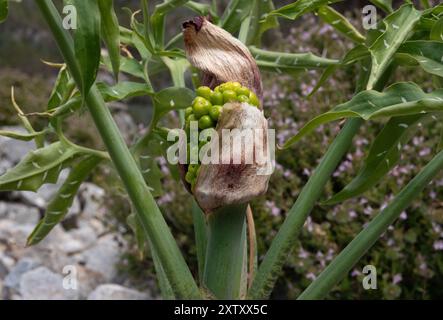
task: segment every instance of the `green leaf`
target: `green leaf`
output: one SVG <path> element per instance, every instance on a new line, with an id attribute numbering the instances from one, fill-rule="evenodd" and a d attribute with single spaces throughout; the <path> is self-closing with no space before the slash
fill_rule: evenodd
<path id="1" fill-rule="evenodd" d="M 279 26 L 278 20 L 276 16 L 268 16 L 266 19 L 262 20 L 266 16 L 275 9 L 274 4 L 272 0 L 263 1 L 257 0 L 258 10 L 257 18 L 259 23 L 258 30 L 254 30 L 254 24 L 251 34 L 254 34 L 254 36 L 249 43 L 260 44 L 261 37 L 267 30 L 275 28 Z"/>
<path id="2" fill-rule="evenodd" d="M 52 92 L 48 101 L 47 110 L 52 110 L 58 107 L 68 99 L 75 87 L 75 83 L 72 80 L 65 64 L 60 70 L 57 78 Z"/>
<path id="3" fill-rule="evenodd" d="M 235 34 L 240 28 L 242 21 L 246 18 L 253 8 L 254 1 L 231 0 L 229 3 L 220 20 L 220 26 L 232 34 Z"/>
<path id="4" fill-rule="evenodd" d="M 278 52 L 259 49 L 253 45 L 249 49 L 256 60 L 259 67 L 270 69 L 277 72 L 284 70 L 301 70 L 315 68 L 313 69 L 325 68 L 332 65 L 336 65 L 340 62 L 337 60 L 319 57 L 311 53 L 292 53 Z"/>
<path id="5" fill-rule="evenodd" d="M 307 95 L 308 98 L 313 96 L 323 85 L 332 74 L 337 70 L 338 66 L 339 65 L 330 65 L 324 70 L 319 80 L 316 85 L 311 92 Z"/>
<path id="6" fill-rule="evenodd" d="M 8 15 L 8 0 L 0 0 L 0 23 L 1 23 L 6 20 L 6 19 Z"/>
<path id="7" fill-rule="evenodd" d="M 156 6 L 152 15 L 150 18 L 151 23 L 154 37 L 156 45 L 162 49 L 164 41 L 165 19 L 165 15 L 169 13 L 170 11 L 187 3 L 190 0 L 167 0 L 162 3 L 157 5 Z"/>
<path id="8" fill-rule="evenodd" d="M 141 222 L 134 211 L 127 217 L 127 223 L 135 234 L 135 236 L 141 258 L 142 258 L 147 244 L 149 244 L 151 255 L 153 260 L 159 286 L 161 293 L 162 299 L 175 299 L 174 293 L 165 273 L 160 260 L 157 254 L 148 237 L 146 237 Z"/>
<path id="9" fill-rule="evenodd" d="M 441 17 L 433 26 L 430 32 L 430 39 L 432 40 L 439 41 L 443 41 L 443 17 Z"/>
<path id="10" fill-rule="evenodd" d="M 415 9 L 412 5 L 403 5 L 401 8 L 388 16 L 383 20 L 386 30 L 381 34 L 369 48 L 372 58 L 372 67 L 370 76 L 367 87 L 368 89 L 372 89 L 374 84 L 379 77 L 386 69 L 392 60 L 392 58 L 401 44 L 405 41 L 420 17 L 420 12 Z"/>
<path id="11" fill-rule="evenodd" d="M 424 41 L 420 40 L 418 41 L 408 41 L 402 45 L 399 49 L 399 53 L 405 54 L 412 58 L 427 72 L 438 76 L 443 77 L 443 42 L 433 41 Z"/>
<path id="12" fill-rule="evenodd" d="M 176 295 L 175 295 L 164 269 L 162 265 L 159 257 L 155 249 L 151 244 L 149 240 L 148 239 L 149 245 L 151 249 L 151 253 L 153 260 L 158 282 L 162 297 L 165 300 L 174 300 L 176 299 Z"/>
<path id="13" fill-rule="evenodd" d="M 118 77 L 120 65 L 120 33 L 118 20 L 114 9 L 113 0 L 98 0 L 99 10 L 100 10 L 101 28 L 101 33 L 108 50 L 110 58 L 115 79 L 118 81 Z"/>
<path id="14" fill-rule="evenodd" d="M 37 191 L 44 183 L 55 183 L 57 180 L 60 172 L 79 151 L 69 146 L 65 145 L 60 142 L 56 142 L 46 147 L 38 149 L 29 153 L 17 166 L 9 170 L 3 175 L 0 178 L 0 191 L 24 190 L 29 191 Z"/>
<path id="15" fill-rule="evenodd" d="M 359 117 L 365 120 L 382 117 L 397 116 L 413 114 L 423 114 L 430 111 L 443 111 L 443 90 L 437 90 L 432 93 L 425 93 L 415 83 L 396 83 L 388 88 L 385 92 L 382 93 L 372 90 L 363 91 L 355 96 L 349 101 L 335 107 L 331 110 L 315 118 L 307 123 L 297 134 L 286 141 L 282 148 L 287 148 L 294 144 L 307 134 L 311 132 L 320 125 L 343 118 L 348 118 Z"/>
<path id="16" fill-rule="evenodd" d="M 120 57 L 120 71 L 135 77 L 142 79 L 146 81 L 146 75 L 142 64 L 138 61 L 136 59 L 124 57 Z M 102 60 L 103 63 L 108 70 L 112 70 L 112 65 L 110 60 L 109 57 L 103 57 Z"/>
<path id="17" fill-rule="evenodd" d="M 384 127 L 383 130 L 379 133 L 371 147 L 362 167 L 356 177 L 342 190 L 322 204 L 330 205 L 337 203 L 359 195 L 373 187 L 396 165 L 399 159 L 403 144 L 408 140 L 415 130 L 418 124 L 422 119 L 424 115 L 408 115 L 410 116 L 395 117 L 391 118 Z"/>
<path id="18" fill-rule="evenodd" d="M 140 169 L 142 173 L 146 183 L 148 186 L 150 191 L 154 197 L 158 197 L 164 194 L 161 180 L 163 176 L 158 164 L 156 158 L 162 154 L 162 150 L 159 144 L 159 141 L 153 138 L 151 138 L 144 148 L 148 152 L 140 156 L 139 163 Z"/>
<path id="19" fill-rule="evenodd" d="M 114 86 L 110 86 L 104 83 L 97 83 L 97 86 L 104 99 L 106 102 L 123 100 L 129 98 L 138 96 L 153 95 L 154 93 L 152 89 L 149 85 L 145 83 L 141 83 L 125 81 L 126 82 L 120 82 Z"/>
<path id="20" fill-rule="evenodd" d="M 145 249 L 146 239 L 144 232 L 143 227 L 138 221 L 136 213 L 133 211 L 129 216 L 128 214 L 126 221 L 134 233 L 137 245 L 138 250 L 141 257 L 143 258 L 144 253 Z"/>
<path id="21" fill-rule="evenodd" d="M 282 7 L 269 13 L 268 18 L 274 16 L 280 16 L 289 19 L 294 20 L 306 13 L 311 12 L 316 10 L 320 7 L 342 1 L 343 0 L 299 0 L 295 2 Z"/>
<path id="22" fill-rule="evenodd" d="M 46 133 L 47 132 L 46 130 L 38 132 L 28 133 L 22 134 L 24 133 L 14 132 L 10 131 L 0 130 L 0 136 L 2 136 L 10 138 L 17 140 L 26 141 L 30 141 L 38 137 L 43 137 Z"/>
<path id="23" fill-rule="evenodd" d="M 212 6 L 206 3 L 199 3 L 195 1 L 189 1 L 184 5 L 187 7 L 197 13 L 201 16 L 206 16 L 210 15 L 211 18 L 214 23 L 218 23 L 219 18 L 216 11 L 213 10 Z"/>
<path id="24" fill-rule="evenodd" d="M 77 10 L 77 28 L 74 35 L 75 54 L 79 67 L 82 80 L 81 89 L 83 98 L 86 98 L 91 86 L 94 84 L 99 67 L 100 57 L 100 14 L 98 9 L 97 0 L 90 0 L 86 1 L 82 0 L 72 0 Z"/>
<path id="25" fill-rule="evenodd" d="M 156 119 L 155 123 L 165 114 L 173 110 L 177 110 L 184 109 L 190 106 L 192 102 L 195 97 L 195 93 L 191 90 L 187 88 L 181 87 L 171 87 L 162 90 L 155 94 L 154 99 L 155 115 Z"/>
<path id="26" fill-rule="evenodd" d="M 37 244 L 46 237 L 56 224 L 63 220 L 72 204 L 80 186 L 84 180 L 86 180 L 93 169 L 97 166 L 101 159 L 93 156 L 82 160 L 80 163 L 72 167 L 69 175 L 54 197 L 49 203 L 46 209 L 44 217 L 38 224 L 29 236 L 27 240 L 27 245 L 29 246 Z"/>
<path id="27" fill-rule="evenodd" d="M 362 45 L 357 45 L 357 46 L 348 51 L 343 59 L 338 64 L 334 64 L 326 67 L 316 85 L 313 89 L 308 95 L 307 98 L 312 97 L 323 85 L 336 70 L 340 67 L 350 64 L 354 63 L 363 59 L 368 56 L 369 56 L 369 52 L 366 46 Z M 364 72 L 368 71 L 366 66 L 363 63 L 362 68 Z"/>
<path id="28" fill-rule="evenodd" d="M 368 0 L 376 6 L 378 7 L 387 13 L 392 13 L 393 11 L 392 4 L 392 0 Z"/>
<path id="29" fill-rule="evenodd" d="M 322 20 L 330 25 L 340 33 L 357 43 L 365 43 L 365 37 L 349 22 L 347 18 L 332 8 L 328 6 L 323 6 L 318 9 L 318 15 Z"/>

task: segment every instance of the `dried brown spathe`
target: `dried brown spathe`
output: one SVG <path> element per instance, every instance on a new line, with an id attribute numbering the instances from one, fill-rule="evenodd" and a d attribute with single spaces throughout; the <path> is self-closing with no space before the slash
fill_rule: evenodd
<path id="1" fill-rule="evenodd" d="M 267 120 L 263 116 L 262 111 L 245 103 L 234 102 L 225 104 L 216 129 L 218 141 L 210 141 L 219 145 L 219 164 L 202 164 L 194 190 L 194 195 L 201 208 L 207 213 L 211 212 L 223 206 L 245 203 L 266 192 L 270 175 L 265 173 L 269 167 L 268 132 Z M 222 129 L 231 129 L 229 139 L 223 134 Z M 225 154 L 225 150 L 229 150 L 227 154 L 229 159 L 228 163 L 224 162 L 222 158 Z M 248 141 L 245 134 L 250 133 L 252 138 Z M 240 142 L 240 148 L 235 146 L 235 141 Z M 239 161 L 235 160 L 236 156 Z"/>
<path id="2" fill-rule="evenodd" d="M 188 59 L 192 65 L 199 69 L 204 73 L 203 84 L 213 88 L 222 83 L 230 81 L 237 81 L 254 91 L 261 101 L 263 93 L 261 79 L 258 67 L 254 59 L 245 45 L 225 30 L 213 24 L 203 17 L 197 17 L 192 20 L 184 23 L 184 39 L 186 52 Z"/>

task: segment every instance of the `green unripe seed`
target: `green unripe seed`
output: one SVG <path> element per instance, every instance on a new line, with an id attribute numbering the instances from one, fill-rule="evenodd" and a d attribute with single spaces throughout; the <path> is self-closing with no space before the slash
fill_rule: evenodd
<path id="1" fill-rule="evenodd" d="M 193 112 L 197 119 L 199 119 L 201 116 L 206 115 L 208 114 L 210 109 L 212 105 L 209 101 L 204 98 L 200 97 L 198 97 L 194 100 L 193 107 Z"/>
<path id="2" fill-rule="evenodd" d="M 241 87 L 236 89 L 237 96 L 238 95 L 243 95 L 249 97 L 250 93 L 250 90 L 247 88 L 243 86 Z"/>
<path id="3" fill-rule="evenodd" d="M 188 118 L 193 112 L 193 108 L 191 107 L 189 107 L 185 109 L 185 119 L 189 119 Z"/>
<path id="4" fill-rule="evenodd" d="M 195 177 L 194 172 L 188 171 L 185 176 L 185 178 L 186 182 L 190 183 L 191 185 L 192 183 L 195 179 Z"/>
<path id="5" fill-rule="evenodd" d="M 213 105 L 222 105 L 223 103 L 223 95 L 222 93 L 218 91 L 214 91 L 211 96 L 210 100 Z"/>
<path id="6" fill-rule="evenodd" d="M 243 86 L 238 82 L 231 82 L 231 86 L 232 90 L 236 91 L 236 90 L 241 88 Z"/>
<path id="7" fill-rule="evenodd" d="M 250 104 L 251 104 L 258 107 L 259 105 L 259 100 L 255 93 L 251 91 L 249 97 Z"/>
<path id="8" fill-rule="evenodd" d="M 196 91 L 197 95 L 204 98 L 208 100 L 210 100 L 212 92 L 212 91 L 209 87 L 205 86 L 200 86 Z"/>
<path id="9" fill-rule="evenodd" d="M 235 91 L 231 90 L 225 90 L 223 93 L 223 101 L 224 103 L 236 101 L 237 97 L 237 95 Z"/>
<path id="10" fill-rule="evenodd" d="M 213 127 L 214 125 L 213 121 L 209 115 L 203 115 L 199 120 L 199 128 L 203 130 L 209 128 Z"/>
<path id="11" fill-rule="evenodd" d="M 195 173 L 199 166 L 198 164 L 190 164 L 188 167 L 188 172 L 190 172 Z"/>
<path id="12" fill-rule="evenodd" d="M 238 97 L 237 95 L 237 101 L 242 102 L 250 103 L 248 102 L 250 102 L 248 96 L 243 95 L 239 95 Z"/>
<path id="13" fill-rule="evenodd" d="M 218 121 L 220 114 L 222 110 L 222 106 L 218 105 L 213 105 L 210 110 L 209 114 L 210 116 L 214 121 Z"/>

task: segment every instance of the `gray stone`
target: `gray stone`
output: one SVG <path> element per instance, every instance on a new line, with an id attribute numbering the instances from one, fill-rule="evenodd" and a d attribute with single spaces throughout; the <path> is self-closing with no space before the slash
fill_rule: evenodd
<path id="1" fill-rule="evenodd" d="M 82 214 L 85 218 L 102 218 L 104 215 L 104 211 L 103 202 L 105 198 L 105 191 L 101 188 L 93 184 L 89 183 L 83 183 L 80 189 L 80 199 L 83 205 L 83 209 Z"/>
<path id="2" fill-rule="evenodd" d="M 110 281 L 114 279 L 117 274 L 116 264 L 119 262 L 121 253 L 124 248 L 120 245 L 121 241 L 117 234 L 108 234 L 98 239 L 97 243 L 93 246 L 77 256 L 79 262 L 83 262 L 85 267 L 101 275 L 105 281 Z"/>
<path id="3" fill-rule="evenodd" d="M 34 228 L 34 226 L 30 224 L 22 224 L 12 220 L 6 219 L 0 219 L 0 240 L 7 244 L 9 246 L 15 246 L 23 248 L 26 246 L 26 242 L 27 236 L 31 233 Z"/>
<path id="4" fill-rule="evenodd" d="M 73 300 L 78 298 L 78 290 L 66 289 L 63 286 L 63 277 L 59 274 L 57 274 L 45 267 L 40 267 L 38 268 L 27 272 L 21 277 L 20 286 L 20 295 L 25 300 Z"/>
<path id="5" fill-rule="evenodd" d="M 23 259 L 19 260 L 9 273 L 4 279 L 4 286 L 17 291 L 19 290 L 20 282 L 20 280 L 23 274 L 40 266 L 40 264 L 36 261 L 32 259 L 28 258 L 21 258 Z"/>
<path id="6" fill-rule="evenodd" d="M 115 284 L 104 284 L 99 286 L 88 296 L 88 300 L 146 300 L 151 298 L 147 293 L 144 293 Z"/>
<path id="7" fill-rule="evenodd" d="M 17 140 L 1 136 L 0 137 L 0 158 L 9 161 L 13 165 L 17 164 L 27 153 L 35 148 L 34 142 L 30 141 L 29 142 Z M 24 128 L 17 126 L 11 127 L 1 127 L 0 130 L 11 131 L 21 133 L 26 133 L 26 130 Z"/>
<path id="8" fill-rule="evenodd" d="M 40 214 L 38 209 L 33 207 L 26 206 L 22 204 L 16 203 L 12 203 L 4 202 L 0 201 L 0 219 L 8 219 L 16 222 L 20 224 L 29 224 L 34 225 L 38 222 L 40 218 Z"/>

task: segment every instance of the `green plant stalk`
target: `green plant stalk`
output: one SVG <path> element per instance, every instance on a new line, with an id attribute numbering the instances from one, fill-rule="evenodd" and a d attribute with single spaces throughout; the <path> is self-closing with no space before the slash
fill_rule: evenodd
<path id="1" fill-rule="evenodd" d="M 328 266 L 320 275 L 298 298 L 304 300 L 321 299 L 340 281 L 344 278 L 349 271 L 359 260 L 374 244 L 378 239 L 387 229 L 423 190 L 443 167 L 443 151 L 440 151 L 407 185 L 395 198 L 392 202 L 373 219 L 366 228 L 361 231 L 346 247 Z"/>
<path id="2" fill-rule="evenodd" d="M 337 166 L 351 145 L 353 138 L 364 121 L 359 118 L 354 118 L 347 121 L 343 128 L 331 144 L 315 170 L 302 190 L 273 241 L 258 270 L 250 288 L 248 298 L 255 299 L 263 299 L 269 296 L 271 292 L 275 282 L 281 271 L 283 263 L 291 250 L 296 239 L 307 218 L 316 202 L 323 192 L 324 187 Z M 381 90 L 387 83 L 395 67 L 391 65 L 380 78 L 375 85 L 375 90 Z M 368 74 L 363 73 L 361 78 L 357 86 L 357 93 L 365 87 L 367 82 Z"/>
<path id="3" fill-rule="evenodd" d="M 205 216 L 195 200 L 196 199 L 192 199 L 192 211 L 194 230 L 196 247 L 198 266 L 200 284 L 203 282 L 203 277 L 205 261 L 207 241 L 208 237 L 207 236 L 207 228 Z"/>
<path id="4" fill-rule="evenodd" d="M 235 206 L 228 206 L 218 210 L 208 216 L 208 242 L 207 246 L 205 268 L 203 277 L 205 287 L 209 289 L 218 299 L 240 299 L 244 263 L 246 236 L 246 212 L 247 204 Z"/>
<path id="5" fill-rule="evenodd" d="M 92 117 L 119 175 L 123 182 L 147 235 L 155 248 L 175 294 L 179 298 L 200 298 L 200 292 L 170 231 L 152 195 L 145 184 L 143 177 L 125 143 L 112 116 L 96 86 L 93 85 L 86 99 Z M 59 14 L 51 0 L 37 0 L 36 2 L 51 30 L 77 85 L 81 84 L 81 78 L 78 66 L 74 54 L 73 42 L 68 32 L 62 28 L 62 22 Z"/>

